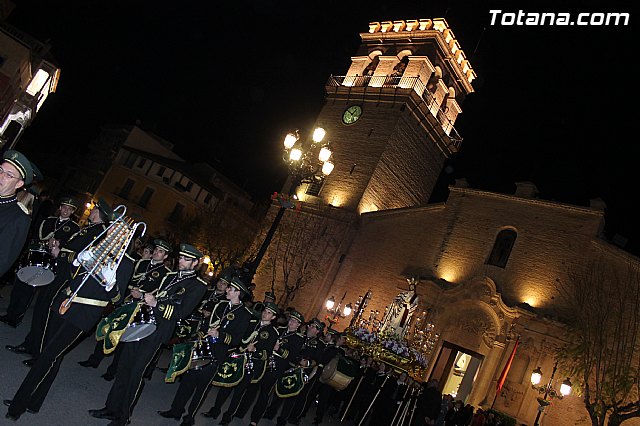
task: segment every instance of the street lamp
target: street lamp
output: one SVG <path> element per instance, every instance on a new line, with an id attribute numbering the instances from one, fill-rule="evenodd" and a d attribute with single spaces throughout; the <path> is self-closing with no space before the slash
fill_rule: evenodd
<path id="1" fill-rule="evenodd" d="M 549 381 L 546 385 L 540 386 L 540 384 L 542 377 L 542 371 L 539 366 L 533 370 L 531 377 L 532 389 L 537 390 L 539 394 L 544 394 L 542 398 L 538 396 L 537 400 L 539 404 L 538 411 L 534 422 L 534 426 L 539 426 L 539 420 L 541 415 L 544 410 L 550 403 L 549 399 L 553 399 L 555 398 L 560 399 L 570 394 L 572 385 L 569 378 L 568 378 L 562 382 L 559 392 L 554 389 L 552 384 L 557 368 L 558 362 L 556 361 Z"/>
<path id="2" fill-rule="evenodd" d="M 323 142 L 327 133 L 323 128 L 319 127 L 313 130 L 310 140 L 302 140 L 298 129 L 287 134 L 283 141 L 284 148 L 283 153 L 283 160 L 287 166 L 289 175 L 291 179 L 288 196 L 293 198 L 296 188 L 303 183 L 321 183 L 334 170 L 334 164 L 331 160 L 333 153 L 328 143 Z M 247 285 L 251 282 L 261 261 L 265 254 L 286 209 L 291 207 L 291 203 L 282 203 L 267 234 L 255 257 L 244 266 L 248 269 L 246 277 Z"/>
<path id="3" fill-rule="evenodd" d="M 340 302 L 336 306 L 335 302 L 335 298 L 332 296 L 328 298 L 325 304 L 325 307 L 328 313 L 327 319 L 329 322 L 329 329 L 331 329 L 334 324 L 338 322 L 338 318 L 344 318 L 349 316 L 353 313 L 353 308 L 351 303 L 347 303 L 346 305 L 342 306 L 343 301 L 346 296 L 346 292 L 345 292 Z"/>

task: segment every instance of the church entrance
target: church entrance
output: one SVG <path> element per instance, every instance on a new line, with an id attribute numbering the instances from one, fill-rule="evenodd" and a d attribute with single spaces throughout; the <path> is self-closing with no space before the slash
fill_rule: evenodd
<path id="1" fill-rule="evenodd" d="M 452 395 L 455 400 L 461 400 L 465 402 L 470 394 L 479 369 L 482 363 L 484 357 L 474 352 L 445 341 L 443 344 L 430 378 L 438 380 L 439 388 L 443 395 L 448 394 Z"/>

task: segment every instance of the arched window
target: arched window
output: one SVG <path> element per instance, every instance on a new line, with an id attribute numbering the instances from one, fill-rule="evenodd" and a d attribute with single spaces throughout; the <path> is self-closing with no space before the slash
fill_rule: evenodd
<path id="1" fill-rule="evenodd" d="M 497 236 L 491 253 L 487 261 L 487 264 L 503 268 L 505 268 L 518 234 L 513 229 L 506 229 L 499 232 Z"/>

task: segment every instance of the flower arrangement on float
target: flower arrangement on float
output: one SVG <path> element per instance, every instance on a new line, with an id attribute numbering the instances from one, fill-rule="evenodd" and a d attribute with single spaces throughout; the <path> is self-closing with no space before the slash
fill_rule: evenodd
<path id="1" fill-rule="evenodd" d="M 408 342 L 396 335 L 371 331 L 362 327 L 351 330 L 350 335 L 354 337 L 350 340 L 351 346 L 362 350 L 366 353 L 391 364 L 404 369 L 412 365 L 423 368 L 427 367 L 428 361 L 427 357 L 422 353 L 414 348 L 409 346 Z"/>

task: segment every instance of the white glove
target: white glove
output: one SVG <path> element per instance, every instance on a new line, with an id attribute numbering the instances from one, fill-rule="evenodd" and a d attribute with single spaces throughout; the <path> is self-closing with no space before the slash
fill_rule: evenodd
<path id="1" fill-rule="evenodd" d="M 100 274 L 103 279 L 107 284 L 105 285 L 105 289 L 107 292 L 111 290 L 114 286 L 116 282 L 116 269 L 111 268 L 109 265 L 104 265 L 100 272 Z"/>

